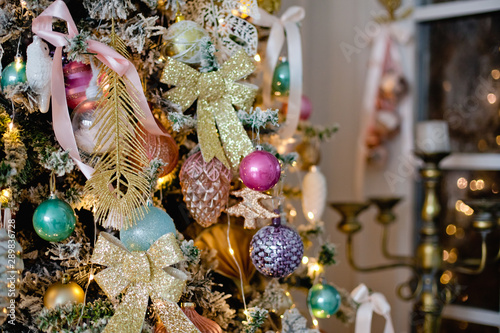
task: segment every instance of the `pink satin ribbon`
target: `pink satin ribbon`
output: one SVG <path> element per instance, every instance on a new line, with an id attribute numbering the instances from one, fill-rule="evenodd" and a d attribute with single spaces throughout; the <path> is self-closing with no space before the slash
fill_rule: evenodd
<path id="1" fill-rule="evenodd" d="M 293 6 L 288 8 L 280 18 L 272 15 L 259 7 L 260 17 L 254 17 L 252 22 L 257 25 L 271 28 L 266 50 L 266 68 L 263 79 L 264 83 L 263 92 L 264 103 L 267 107 L 271 107 L 271 83 L 274 71 L 283 45 L 286 37 L 288 49 L 288 57 L 290 72 L 290 85 L 288 101 L 288 110 L 285 123 L 281 125 L 280 132 L 281 139 L 287 139 L 293 136 L 297 127 L 299 121 L 302 97 L 302 82 L 303 78 L 302 67 L 302 51 L 300 30 L 298 24 L 305 16 L 305 10 L 301 7 Z"/>
<path id="2" fill-rule="evenodd" d="M 52 71 L 52 112 L 53 126 L 56 138 L 63 149 L 68 150 L 70 155 L 87 178 L 91 177 L 94 170 L 89 166 L 82 162 L 77 147 L 67 106 L 62 64 L 62 48 L 68 44 L 68 39 L 72 38 L 78 34 L 78 30 L 66 5 L 62 0 L 55 0 L 46 10 L 33 20 L 32 31 L 37 35 L 56 47 L 53 60 Z M 167 135 L 158 127 L 150 110 L 142 89 L 140 78 L 133 64 L 109 46 L 93 40 L 87 40 L 88 52 L 96 54 L 95 57 L 121 76 L 125 76 L 132 85 L 127 87 L 131 95 L 137 97 L 136 102 L 143 111 L 145 116 L 137 115 L 146 130 L 153 135 Z M 52 23 L 54 17 L 67 22 L 68 35 L 52 31 Z"/>

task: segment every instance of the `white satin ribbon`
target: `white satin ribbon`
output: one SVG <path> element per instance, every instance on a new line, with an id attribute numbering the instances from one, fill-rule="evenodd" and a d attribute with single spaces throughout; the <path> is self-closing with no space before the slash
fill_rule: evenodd
<path id="1" fill-rule="evenodd" d="M 10 208 L 4 208 L 3 211 L 4 217 L 3 222 L 3 226 L 0 226 L 1 227 L 5 228 L 5 229 L 9 230 L 13 227 L 9 224 L 9 220 L 11 220 L 11 212 Z"/>
<path id="2" fill-rule="evenodd" d="M 302 97 L 302 51 L 300 30 L 298 24 L 305 16 L 305 11 L 302 7 L 292 6 L 287 9 L 281 17 L 275 17 L 259 7 L 260 18 L 253 18 L 253 23 L 260 26 L 271 28 L 266 50 L 266 69 L 264 72 L 263 100 L 266 107 L 271 107 L 271 86 L 274 70 L 278 61 L 280 53 L 286 38 L 288 47 L 288 57 L 290 72 L 290 85 L 288 101 L 288 109 L 285 123 L 281 125 L 280 132 L 281 139 L 287 139 L 293 136 L 299 122 Z"/>
<path id="3" fill-rule="evenodd" d="M 386 325 L 385 323 L 384 333 L 394 333 L 394 330 L 390 313 L 391 308 L 384 295 L 377 292 L 370 294 L 368 289 L 365 284 L 361 284 L 350 293 L 354 301 L 361 304 L 357 311 L 355 327 L 355 333 L 371 333 L 371 324 L 373 312 L 374 312 L 382 316 L 386 319 Z"/>

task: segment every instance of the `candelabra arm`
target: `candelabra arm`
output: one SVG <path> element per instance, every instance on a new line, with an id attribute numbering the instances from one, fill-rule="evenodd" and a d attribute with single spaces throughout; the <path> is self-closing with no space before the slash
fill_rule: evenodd
<path id="1" fill-rule="evenodd" d="M 481 235 L 482 239 L 481 248 L 481 257 L 479 265 L 477 268 L 457 267 L 454 269 L 458 272 L 471 275 L 477 275 L 483 272 L 486 266 L 487 254 L 486 233 L 482 231 Z"/>
<path id="2" fill-rule="evenodd" d="M 415 267 L 409 263 L 403 262 L 395 262 L 390 264 L 380 265 L 369 267 L 361 267 L 356 264 L 354 260 L 352 235 L 350 233 L 347 238 L 346 249 L 348 262 L 353 269 L 360 272 L 372 272 L 401 267 L 411 268 L 412 270 L 416 271 Z"/>
<path id="3" fill-rule="evenodd" d="M 414 257 L 406 256 L 394 255 L 390 253 L 388 249 L 389 239 L 389 233 L 388 226 L 390 225 L 384 225 L 383 229 L 382 238 L 382 252 L 385 258 L 392 260 L 396 260 L 407 263 L 410 265 L 414 265 L 415 261 Z"/>
<path id="4" fill-rule="evenodd" d="M 399 297 L 403 300 L 407 301 L 418 298 L 422 292 L 423 288 L 423 280 L 422 276 L 416 276 L 417 286 L 413 289 L 415 290 L 411 291 L 411 280 L 398 285 L 397 289 L 397 293 Z M 404 291 L 405 287 L 412 292 L 408 295 L 405 295 Z"/>

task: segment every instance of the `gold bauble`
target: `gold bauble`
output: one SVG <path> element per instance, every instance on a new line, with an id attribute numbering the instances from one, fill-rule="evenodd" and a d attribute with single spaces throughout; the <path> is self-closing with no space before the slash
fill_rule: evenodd
<path id="1" fill-rule="evenodd" d="M 192 65 L 197 66 L 200 64 L 202 57 L 202 50 L 201 46 L 203 38 L 209 38 L 207 31 L 205 30 L 196 23 L 192 21 L 182 20 L 176 23 L 175 23 L 168 28 L 167 33 L 164 38 L 164 43 L 161 52 L 163 57 L 170 57 L 179 61 Z"/>
<path id="2" fill-rule="evenodd" d="M 319 142 L 316 140 L 306 140 L 297 145 L 296 150 L 299 155 L 298 165 L 300 169 L 304 171 L 308 171 L 311 166 L 318 165 L 320 160 L 320 153 Z"/>
<path id="3" fill-rule="evenodd" d="M 269 13 L 272 14 L 278 12 L 281 6 L 281 0 L 258 0 L 258 7 L 263 9 Z"/>
<path id="4" fill-rule="evenodd" d="M 194 245 L 201 249 L 213 249 L 217 250 L 216 258 L 218 262 L 218 266 L 215 269 L 216 272 L 222 275 L 233 279 L 239 281 L 240 277 L 239 269 L 234 260 L 235 257 L 238 262 L 241 270 L 243 283 L 246 287 L 255 271 L 255 267 L 251 261 L 249 249 L 252 238 L 255 233 L 254 231 L 245 230 L 243 227 L 233 223 L 230 228 L 229 237 L 234 254 L 231 254 L 227 240 L 227 224 L 217 223 L 202 231 L 196 239 Z"/>
<path id="5" fill-rule="evenodd" d="M 55 307 L 58 305 L 63 305 L 69 303 L 83 303 L 85 294 L 83 289 L 76 283 L 70 280 L 69 274 L 64 274 L 62 280 L 53 284 L 49 287 L 45 293 L 44 298 L 44 306 L 50 309 Z"/>

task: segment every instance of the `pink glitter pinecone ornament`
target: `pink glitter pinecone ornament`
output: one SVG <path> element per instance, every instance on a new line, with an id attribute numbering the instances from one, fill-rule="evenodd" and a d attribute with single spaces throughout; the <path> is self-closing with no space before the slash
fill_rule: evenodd
<path id="1" fill-rule="evenodd" d="M 213 158 L 210 162 L 206 163 L 203 159 L 201 152 L 198 152 L 189 157 L 185 162 L 180 173 L 180 179 L 182 192 L 184 196 L 184 200 L 192 216 L 201 226 L 206 227 L 216 223 L 218 218 L 227 205 L 229 194 L 231 178 L 232 178 L 231 171 L 221 162 L 217 158 Z"/>

